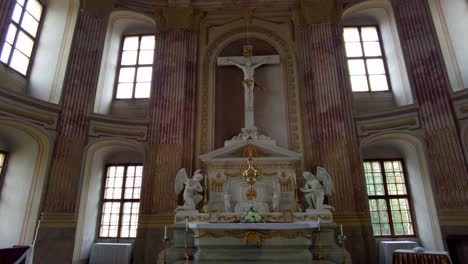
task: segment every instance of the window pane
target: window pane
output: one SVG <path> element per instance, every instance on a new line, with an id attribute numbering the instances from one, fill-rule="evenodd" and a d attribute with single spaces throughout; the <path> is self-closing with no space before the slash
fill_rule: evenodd
<path id="1" fill-rule="evenodd" d="M 8 63 L 8 60 L 11 53 L 11 45 L 7 44 L 9 43 L 4 43 L 4 48 L 3 46 L 2 52 L 0 58 L 0 60 L 4 63 Z"/>
<path id="2" fill-rule="evenodd" d="M 351 80 L 352 90 L 355 91 L 366 91 L 370 90 L 368 88 L 367 77 L 365 76 L 351 76 Z"/>
<path id="3" fill-rule="evenodd" d="M 359 42 L 360 40 L 358 28 L 345 27 L 344 30 L 344 38 L 345 42 Z"/>
<path id="4" fill-rule="evenodd" d="M 22 6 L 24 6 L 24 1 L 26 0 L 17 0 L 16 2 Z"/>
<path id="5" fill-rule="evenodd" d="M 12 20 L 16 22 L 17 23 L 19 23 L 23 9 L 22 8 L 19 4 L 16 4 L 12 15 Z"/>
<path id="6" fill-rule="evenodd" d="M 122 54 L 121 65 L 134 65 L 136 64 L 137 56 L 137 51 L 124 51 Z"/>
<path id="7" fill-rule="evenodd" d="M 143 36 L 141 40 L 140 50 L 152 50 L 154 49 L 155 41 L 155 36 L 153 35 L 149 36 Z"/>
<path id="8" fill-rule="evenodd" d="M 119 85 L 118 83 L 116 98 L 119 99 L 127 99 L 132 98 L 133 88 L 133 84 L 131 83 L 120 83 Z"/>
<path id="9" fill-rule="evenodd" d="M 23 19 L 21 23 L 21 27 L 29 33 L 34 37 L 35 37 L 37 32 L 38 26 L 38 21 L 35 20 L 31 15 L 26 12 L 27 13 L 24 13 Z"/>
<path id="10" fill-rule="evenodd" d="M 366 56 L 381 56 L 382 54 L 381 55 L 380 43 L 378 42 L 364 42 L 364 51 Z"/>
<path id="11" fill-rule="evenodd" d="M 359 42 L 354 42 L 350 43 L 347 43 L 345 44 L 347 57 L 360 57 L 364 54 L 362 54 L 362 50 L 361 43 Z"/>
<path id="12" fill-rule="evenodd" d="M 25 54 L 26 56 L 30 57 L 32 52 L 34 41 L 33 43 L 33 39 L 32 39 L 23 32 L 21 30 L 18 35 L 18 39 L 16 44 L 16 48 Z"/>
<path id="13" fill-rule="evenodd" d="M 15 43 L 14 42 L 17 30 L 17 27 L 15 25 L 11 24 L 10 23 L 8 30 L 6 38 L 6 41 L 11 44 Z"/>
<path id="14" fill-rule="evenodd" d="M 119 82 L 122 83 L 130 83 L 134 81 L 135 73 L 135 68 L 131 67 L 127 68 L 122 68 L 120 69 L 119 78 Z"/>
<path id="15" fill-rule="evenodd" d="M 138 83 L 136 84 L 135 93 L 135 98 L 149 98 L 150 94 L 151 87 L 151 83 Z"/>
<path id="16" fill-rule="evenodd" d="M 126 37 L 124 41 L 124 45 L 123 50 L 128 51 L 128 50 L 132 50 L 134 51 L 138 50 L 138 46 L 139 38 L 137 37 Z"/>
<path id="17" fill-rule="evenodd" d="M 384 64 L 382 59 L 367 59 L 366 61 L 368 73 L 371 75 L 374 74 L 385 74 L 385 69 Z"/>
<path id="18" fill-rule="evenodd" d="M 350 75 L 365 75 L 366 73 L 365 69 L 364 60 L 348 60 L 348 64 Z"/>
<path id="19" fill-rule="evenodd" d="M 152 67 L 139 67 L 138 69 L 137 78 L 137 82 L 151 82 L 152 76 Z"/>
<path id="20" fill-rule="evenodd" d="M 29 61 L 29 59 L 24 55 L 22 53 L 15 49 L 13 53 L 13 54 L 10 65 L 11 67 L 19 72 L 24 75 L 26 75 L 28 67 Z"/>
<path id="21" fill-rule="evenodd" d="M 389 90 L 388 84 L 387 82 L 386 75 L 370 75 L 369 77 L 372 91 L 385 91 Z"/>
<path id="22" fill-rule="evenodd" d="M 26 9 L 35 19 L 39 21 L 41 16 L 42 10 L 42 5 L 36 0 L 29 0 L 27 4 Z"/>
<path id="23" fill-rule="evenodd" d="M 139 64 L 153 64 L 154 55 L 154 51 L 152 50 L 148 50 L 144 51 L 140 51 L 139 58 Z"/>
<path id="24" fill-rule="evenodd" d="M 377 41 L 379 40 L 377 31 L 376 27 L 362 27 L 361 30 L 362 37 L 363 41 Z"/>

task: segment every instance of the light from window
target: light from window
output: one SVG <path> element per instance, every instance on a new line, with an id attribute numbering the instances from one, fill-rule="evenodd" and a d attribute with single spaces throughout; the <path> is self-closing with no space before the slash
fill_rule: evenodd
<path id="1" fill-rule="evenodd" d="M 116 98 L 120 99 L 145 98 L 149 98 L 151 89 L 151 87 L 155 41 L 155 35 L 145 35 L 143 36 L 128 36 L 124 37 L 120 63 L 118 71 Z"/>
<path id="2" fill-rule="evenodd" d="M 409 198 L 402 160 L 376 160 L 374 161 L 364 161 L 364 171 L 369 201 L 370 212 L 374 235 L 377 236 L 414 236 L 414 232 L 409 201 Z"/>
<path id="3" fill-rule="evenodd" d="M 4 179 L 4 173 L 5 169 L 6 161 L 7 154 L 5 152 L 1 152 L 0 150 L 0 192 L 1 192 Z"/>
<path id="4" fill-rule="evenodd" d="M 139 208 L 143 166 L 139 165 L 113 165 L 106 168 L 106 177 L 104 187 L 103 200 L 99 236 L 101 238 L 135 238 L 137 230 Z"/>
<path id="5" fill-rule="evenodd" d="M 373 26 L 364 26 L 360 27 L 344 27 L 344 37 L 346 52 L 348 66 L 351 82 L 352 90 L 355 92 L 380 91 L 388 91 L 389 87 L 385 64 L 377 27 Z"/>
<path id="6" fill-rule="evenodd" d="M 37 0 L 17 0 L 14 7 L 10 22 L 8 26 L 5 42 L 4 41 L 0 57 L 0 61 L 25 76 L 27 74 L 39 25 L 42 14 L 43 8 L 42 4 Z"/>

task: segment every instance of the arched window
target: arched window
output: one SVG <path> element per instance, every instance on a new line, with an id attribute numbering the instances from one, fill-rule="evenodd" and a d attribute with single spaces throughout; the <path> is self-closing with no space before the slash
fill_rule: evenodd
<path id="1" fill-rule="evenodd" d="M 359 113 L 372 113 L 391 110 L 397 107 L 413 104 L 413 98 L 404 60 L 392 7 L 387 0 L 367 0 L 354 5 L 345 10 L 343 14 L 344 38 L 351 82 L 353 90 L 354 105 L 354 112 Z"/>
<path id="2" fill-rule="evenodd" d="M 28 74 L 37 37 L 42 16 L 43 6 L 38 0 L 17 0 L 10 18 L 6 38 L 1 51 L 0 61 L 24 76 Z"/>

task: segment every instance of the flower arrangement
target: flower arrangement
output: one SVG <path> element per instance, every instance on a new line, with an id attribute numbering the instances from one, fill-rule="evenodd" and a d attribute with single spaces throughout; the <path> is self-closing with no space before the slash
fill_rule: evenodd
<path id="1" fill-rule="evenodd" d="M 241 220 L 241 223 L 264 223 L 265 221 L 257 211 L 254 204 L 252 203 L 249 208 L 246 212 L 246 213 Z"/>

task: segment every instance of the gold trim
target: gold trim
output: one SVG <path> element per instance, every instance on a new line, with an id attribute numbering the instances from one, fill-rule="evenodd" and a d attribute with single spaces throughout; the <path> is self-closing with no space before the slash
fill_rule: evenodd
<path id="1" fill-rule="evenodd" d="M 440 225 L 449 226 L 468 226 L 468 211 L 457 211 L 445 210 L 441 210 L 439 214 L 439 217 Z"/>
<path id="2" fill-rule="evenodd" d="M 464 114 L 468 112 L 468 105 L 463 105 L 459 107 L 460 112 Z"/>
<path id="3" fill-rule="evenodd" d="M 366 213 L 360 213 L 340 214 L 336 214 L 336 212 L 333 216 L 334 220 L 337 224 L 342 224 L 345 226 L 371 226 L 371 222 L 370 215 Z"/>
<path id="4" fill-rule="evenodd" d="M 262 164 L 258 165 L 255 165 L 256 168 L 260 170 L 265 169 L 295 169 L 295 165 L 291 164 Z M 210 170 L 232 170 L 236 169 L 243 170 L 247 169 L 249 167 L 246 165 L 208 165 L 207 169 Z M 226 173 L 225 174 L 227 177 Z"/>
<path id="5" fill-rule="evenodd" d="M 286 232 L 282 231 L 274 231 L 268 234 L 264 234 L 256 231 L 249 231 L 238 233 L 237 233 L 230 231 L 217 232 L 213 232 L 205 231 L 207 232 L 202 232 L 193 236 L 193 238 L 201 238 L 206 237 L 219 238 L 227 236 L 237 238 L 245 238 L 245 236 L 249 235 L 253 232 L 255 233 L 262 238 L 269 238 L 282 237 L 288 239 L 295 239 L 298 237 L 303 237 L 309 239 L 313 238 L 313 234 L 308 234 L 302 231 L 291 233 Z"/>
<path id="6" fill-rule="evenodd" d="M 240 177 L 242 175 L 240 171 L 239 172 L 231 173 L 226 172 L 223 174 L 227 177 Z"/>
<path id="7" fill-rule="evenodd" d="M 361 131 L 365 132 L 370 131 L 381 130 L 409 126 L 413 126 L 417 124 L 417 122 L 416 118 L 412 117 L 410 118 L 406 118 L 394 121 L 388 122 L 381 122 L 376 124 L 364 125 L 361 126 Z"/>
<path id="8" fill-rule="evenodd" d="M 76 228 L 77 224 L 76 218 L 74 214 L 70 213 L 43 213 L 39 222 L 39 227 L 42 228 Z"/>
<path id="9" fill-rule="evenodd" d="M 108 134 L 122 136 L 138 137 L 142 138 L 145 137 L 146 133 L 145 131 L 139 130 L 134 131 L 130 131 L 126 129 L 116 128 L 98 127 L 94 127 L 93 130 L 93 132 L 97 134 L 101 133 L 104 134 Z"/>
<path id="10" fill-rule="evenodd" d="M 169 225 L 173 224 L 173 215 L 140 215 L 138 224 L 140 228 L 152 228 L 156 227 L 157 228 L 161 228 L 167 225 Z"/>
<path id="11" fill-rule="evenodd" d="M 175 222 L 181 222 L 186 220 L 184 219 L 188 219 L 188 222 L 209 222 L 209 215 L 205 216 L 182 216 L 176 217 L 174 218 Z"/>

